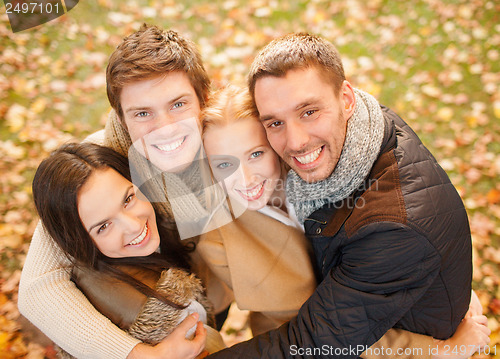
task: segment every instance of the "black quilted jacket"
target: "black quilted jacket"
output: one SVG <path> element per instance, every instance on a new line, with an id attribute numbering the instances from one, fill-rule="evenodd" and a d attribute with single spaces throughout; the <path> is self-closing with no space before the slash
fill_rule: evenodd
<path id="1" fill-rule="evenodd" d="M 368 346 L 374 343 L 392 326 L 442 339 L 450 337 L 467 311 L 470 298 L 472 270 L 471 239 L 467 216 L 462 201 L 446 174 L 408 125 L 391 110 L 383 107 L 385 121 L 385 134 L 381 152 L 363 188 L 346 200 L 323 207 L 312 214 L 305 222 L 306 234 L 313 244 L 321 283 L 315 292 L 303 306 L 297 317 L 279 328 L 211 356 L 215 358 L 300 358 L 304 357 L 355 358 Z"/>

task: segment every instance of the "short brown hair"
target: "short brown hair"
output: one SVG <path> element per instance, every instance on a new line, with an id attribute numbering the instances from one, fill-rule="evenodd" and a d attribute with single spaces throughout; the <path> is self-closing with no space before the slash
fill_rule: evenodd
<path id="1" fill-rule="evenodd" d="M 135 82 L 148 79 L 175 71 L 185 72 L 197 95 L 201 107 L 203 108 L 207 99 L 210 86 L 210 81 L 202 62 L 201 56 L 193 42 L 180 36 L 177 32 L 170 30 L 163 30 L 156 26 L 143 24 L 140 30 L 125 38 L 110 57 L 106 71 L 107 91 L 109 102 L 120 118 L 123 118 L 123 112 L 120 102 L 121 91 L 125 85 Z"/>
<path id="2" fill-rule="evenodd" d="M 252 63 L 248 77 L 248 84 L 251 95 L 254 97 L 255 85 L 258 79 L 266 76 L 283 77 L 289 70 L 305 68 L 315 66 L 330 80 L 334 88 L 335 94 L 338 94 L 345 78 L 342 62 L 338 51 L 333 44 L 320 37 L 305 33 L 292 33 L 273 40 L 261 50 Z"/>
<path id="3" fill-rule="evenodd" d="M 224 126 L 245 119 L 255 119 L 255 121 L 259 121 L 258 112 L 247 89 L 229 85 L 211 95 L 206 107 L 202 111 L 201 115 L 202 133 L 204 134 L 208 128 L 216 126 Z"/>

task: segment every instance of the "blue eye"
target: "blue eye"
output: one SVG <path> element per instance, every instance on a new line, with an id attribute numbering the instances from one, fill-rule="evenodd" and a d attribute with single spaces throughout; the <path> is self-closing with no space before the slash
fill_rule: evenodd
<path id="1" fill-rule="evenodd" d="M 221 170 L 229 168 L 229 167 L 233 165 L 232 164 L 228 162 L 225 162 L 218 164 L 216 167 Z"/>
<path id="2" fill-rule="evenodd" d="M 173 105 L 174 110 L 175 108 L 179 108 L 185 105 L 184 104 L 183 102 L 178 102 Z"/>
<path id="3" fill-rule="evenodd" d="M 261 151 L 257 151 L 252 153 L 251 152 L 250 158 L 256 158 L 260 156 L 265 152 Z"/>
<path id="4" fill-rule="evenodd" d="M 137 115 L 134 116 L 139 117 L 145 117 L 149 115 L 149 113 L 145 111 L 141 111 L 135 114 Z"/>

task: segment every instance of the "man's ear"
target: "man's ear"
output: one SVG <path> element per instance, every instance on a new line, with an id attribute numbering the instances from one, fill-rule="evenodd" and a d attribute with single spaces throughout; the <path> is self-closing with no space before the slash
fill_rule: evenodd
<path id="1" fill-rule="evenodd" d="M 346 119 L 349 119 L 353 114 L 355 110 L 356 104 L 356 99 L 354 91 L 350 83 L 346 80 L 344 80 L 340 90 L 340 99 L 342 106 L 342 110 Z"/>

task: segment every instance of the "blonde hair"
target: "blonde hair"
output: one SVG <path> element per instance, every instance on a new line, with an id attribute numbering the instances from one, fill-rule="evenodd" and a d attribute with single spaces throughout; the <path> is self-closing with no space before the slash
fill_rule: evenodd
<path id="1" fill-rule="evenodd" d="M 228 86 L 215 92 L 210 96 L 206 107 L 202 110 L 201 115 L 202 138 L 204 138 L 208 129 L 214 127 L 223 127 L 233 123 L 248 119 L 259 121 L 259 116 L 258 111 L 248 89 L 239 87 L 232 85 Z M 290 168 L 278 155 L 282 176 L 285 176 Z"/>
<path id="2" fill-rule="evenodd" d="M 253 119 L 258 122 L 258 112 L 248 91 L 246 88 L 242 88 L 232 85 L 226 87 L 213 93 L 210 97 L 206 106 L 202 111 L 201 115 L 202 137 L 204 137 L 206 130 L 212 127 L 221 127 L 246 119 Z"/>

